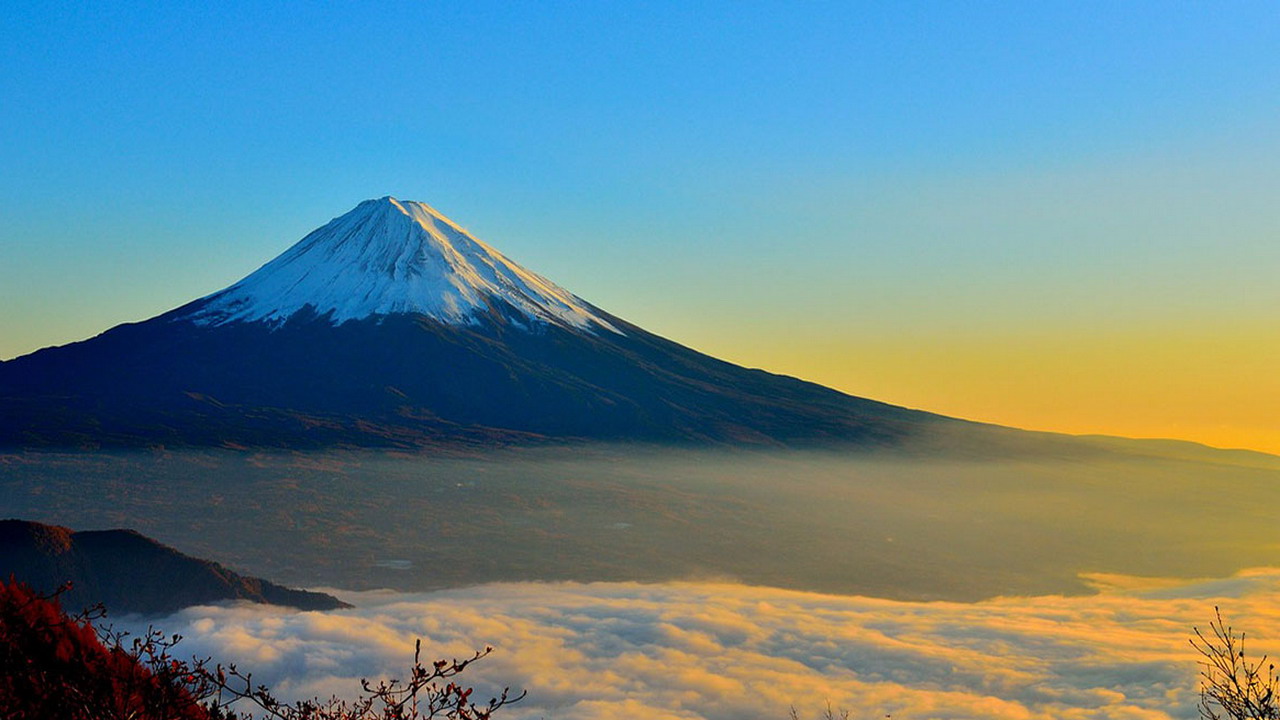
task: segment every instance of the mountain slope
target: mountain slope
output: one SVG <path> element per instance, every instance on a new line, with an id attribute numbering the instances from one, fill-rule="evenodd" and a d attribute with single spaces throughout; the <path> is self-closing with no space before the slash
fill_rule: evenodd
<path id="1" fill-rule="evenodd" d="M 321 593 L 290 589 L 257 578 L 242 576 L 214 562 L 188 556 L 131 530 L 116 530 L 77 532 L 58 526 L 11 519 L 0 521 L 0 577 L 13 577 L 47 593 L 70 581 L 73 587 L 62 596 L 62 604 L 72 611 L 101 602 L 111 613 L 168 613 L 193 605 L 235 600 L 288 606 L 306 610 L 335 609 L 348 606 L 335 598 Z"/>
<path id="2" fill-rule="evenodd" d="M 649 333 L 586 302 L 509 260 L 427 206 L 385 198 L 363 202 L 233 286 L 142 323 L 122 325 L 84 342 L 42 350 L 0 365 L 0 446 L 203 445 L 314 447 L 339 445 L 413 447 L 462 443 L 491 444 L 573 438 L 661 442 L 783 445 L 828 442 L 897 447 L 942 431 L 986 432 L 971 424 L 850 396 L 814 384 L 726 363 Z"/>

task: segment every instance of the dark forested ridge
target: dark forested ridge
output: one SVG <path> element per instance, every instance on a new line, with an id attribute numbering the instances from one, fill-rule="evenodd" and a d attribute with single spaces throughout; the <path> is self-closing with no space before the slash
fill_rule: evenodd
<path id="1" fill-rule="evenodd" d="M 73 531 L 64 527 L 12 519 L 0 521 L 0 577 L 17 579 L 42 592 L 51 592 L 69 581 L 73 585 L 61 598 L 67 608 L 77 608 L 102 603 L 114 613 L 166 614 L 191 605 L 240 600 L 312 610 L 337 609 L 347 605 L 327 594 L 286 588 L 258 578 L 242 576 L 217 563 L 189 556 L 131 530 Z"/>

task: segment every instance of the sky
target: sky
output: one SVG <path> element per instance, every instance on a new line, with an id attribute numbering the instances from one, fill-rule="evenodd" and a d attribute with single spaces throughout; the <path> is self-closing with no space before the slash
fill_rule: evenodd
<path id="1" fill-rule="evenodd" d="M 823 383 L 854 394 L 963 417 L 1035 429 L 1179 438 L 1280 452 L 1280 242 L 1280 6 L 1266 2 L 1104 3 L 328 3 L 33 3 L 0 14 L 0 359 L 88 337 L 118 323 L 141 320 L 228 285 L 361 200 L 387 195 L 428 202 L 517 261 L 620 317 L 715 356 Z"/>

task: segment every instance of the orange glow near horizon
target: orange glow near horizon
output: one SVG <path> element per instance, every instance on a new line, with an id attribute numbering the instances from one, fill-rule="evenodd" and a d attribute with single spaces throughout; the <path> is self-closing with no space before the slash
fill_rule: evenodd
<path id="1" fill-rule="evenodd" d="M 855 395 L 958 417 L 1033 430 L 1187 440 L 1224 448 L 1244 448 L 1280 455 L 1280 337 L 1256 327 L 1222 327 L 1209 334 L 1119 331 L 1103 333 L 1075 330 L 995 336 L 890 337 L 830 340 L 800 338 L 767 346 L 726 343 L 710 352 L 734 361 L 818 382 Z"/>

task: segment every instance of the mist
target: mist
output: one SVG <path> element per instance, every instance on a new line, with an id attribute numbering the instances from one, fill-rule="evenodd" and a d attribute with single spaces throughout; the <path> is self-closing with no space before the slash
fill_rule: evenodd
<path id="1" fill-rule="evenodd" d="M 1280 529 L 1273 514 L 1280 501 L 1280 472 L 1253 458 L 1178 450 L 1011 455 L 1003 459 L 804 451 L 671 450 L 618 445 L 493 451 L 474 457 L 428 457 L 367 452 L 285 453 L 194 451 L 6 455 L 0 458 L 0 503 L 5 515 L 87 529 L 130 527 L 196 556 L 214 559 L 241 571 L 295 585 L 414 592 L 514 581 L 715 581 L 902 600 L 972 601 L 999 596 L 1091 593 L 1091 574 L 1216 578 L 1253 566 L 1280 565 Z"/>

